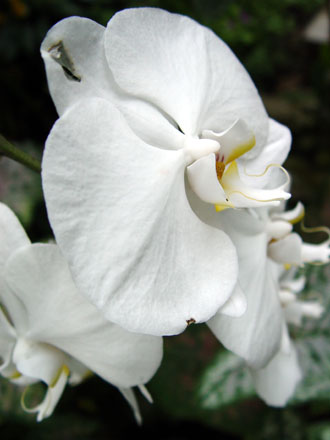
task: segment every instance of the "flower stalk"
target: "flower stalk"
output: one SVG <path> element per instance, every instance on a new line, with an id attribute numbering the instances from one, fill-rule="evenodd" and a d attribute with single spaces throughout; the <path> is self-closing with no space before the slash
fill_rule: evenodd
<path id="1" fill-rule="evenodd" d="M 10 158 L 22 164 L 36 172 L 41 174 L 41 165 L 40 161 L 18 148 L 9 142 L 5 137 L 0 134 L 0 154 Z"/>

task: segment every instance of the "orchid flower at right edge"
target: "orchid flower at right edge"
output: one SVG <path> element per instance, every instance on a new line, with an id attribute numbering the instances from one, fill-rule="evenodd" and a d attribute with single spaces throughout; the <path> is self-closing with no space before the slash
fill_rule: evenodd
<path id="1" fill-rule="evenodd" d="M 285 322 L 283 328 L 283 334 L 281 346 L 276 354 L 265 367 L 258 369 L 250 369 L 255 388 L 259 396 L 270 406 L 281 407 L 285 406 L 289 400 L 293 395 L 297 385 L 303 378 L 303 373 L 299 364 L 299 360 L 294 340 L 290 339 L 288 326 L 291 324 L 298 326 L 302 325 L 303 318 L 318 319 L 325 310 L 320 303 L 316 301 L 303 301 L 299 299 L 299 293 L 303 290 L 305 283 L 305 276 L 296 277 L 297 273 L 297 267 L 293 267 L 289 271 L 279 266 L 278 268 L 279 296 Z"/>
<path id="2" fill-rule="evenodd" d="M 289 337 L 287 323 L 301 324 L 302 316 L 318 318 L 322 311 L 322 306 L 316 303 L 299 301 L 295 294 L 302 290 L 304 285 L 303 279 L 289 278 L 289 269 L 294 272 L 305 263 L 327 264 L 330 260 L 330 246 L 329 231 L 325 228 L 318 228 L 328 233 L 328 238 L 320 244 L 305 243 L 297 233 L 293 232 L 293 224 L 299 222 L 304 217 L 304 206 L 299 202 L 293 210 L 284 211 L 284 207 L 244 210 L 240 211 L 228 210 L 215 215 L 213 209 L 206 210 L 198 199 L 190 194 L 191 205 L 203 221 L 226 231 L 236 245 L 239 259 L 239 285 L 246 295 L 247 301 L 247 312 L 240 317 L 234 318 L 223 315 L 220 310 L 207 324 L 218 339 L 225 347 L 242 357 L 250 368 L 259 395 L 269 404 L 275 406 L 284 406 L 293 393 L 296 386 L 302 376 L 294 346 Z"/>

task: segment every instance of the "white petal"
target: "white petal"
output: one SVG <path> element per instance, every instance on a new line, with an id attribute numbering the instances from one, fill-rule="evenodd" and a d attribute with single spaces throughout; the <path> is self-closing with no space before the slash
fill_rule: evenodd
<path id="1" fill-rule="evenodd" d="M 279 219 L 294 224 L 298 222 L 303 218 L 305 214 L 305 210 L 304 205 L 300 202 L 298 202 L 294 209 L 280 212 L 274 212 L 272 215 L 272 219 Z"/>
<path id="2" fill-rule="evenodd" d="M 106 321 L 96 308 L 78 293 L 72 280 L 70 272 L 57 246 L 51 245 L 34 244 L 22 249 L 14 254 L 8 262 L 6 269 L 6 281 L 24 304 L 30 325 L 25 338 L 47 344 L 57 348 L 74 357 L 100 376 L 114 385 L 128 387 L 147 382 L 155 372 L 160 363 L 162 355 L 162 342 L 160 338 L 130 333 L 116 325 Z M 25 365 L 23 373 L 33 375 L 25 369 L 30 366 Z M 24 357 L 20 360 L 24 363 Z"/>
<path id="3" fill-rule="evenodd" d="M 70 357 L 72 356 L 67 356 L 66 363 L 70 371 L 70 375 L 68 381 L 70 385 L 74 386 L 79 384 L 88 377 L 93 374 L 86 366 L 74 358 Z"/>
<path id="4" fill-rule="evenodd" d="M 279 240 L 272 242 L 268 245 L 268 256 L 276 262 L 280 264 L 293 264 L 297 265 L 301 264 L 302 260 L 301 252 L 302 248 L 302 241 L 299 235 L 295 233 L 292 233 Z"/>
<path id="5" fill-rule="evenodd" d="M 302 275 L 296 278 L 295 277 L 297 273 L 297 269 L 296 267 L 292 267 L 292 269 L 284 271 L 280 278 L 280 287 L 286 289 L 287 289 L 295 294 L 301 292 L 303 289 L 306 283 L 306 277 Z"/>
<path id="6" fill-rule="evenodd" d="M 23 409 L 27 412 L 32 413 L 37 413 L 37 421 L 39 422 L 50 416 L 53 412 L 58 402 L 61 397 L 65 387 L 67 383 L 69 372 L 68 368 L 64 366 L 64 367 L 59 370 L 56 379 L 54 383 L 48 387 L 46 394 L 42 402 L 38 405 L 32 408 L 27 408 L 24 401 L 25 393 L 23 395 L 21 401 Z"/>
<path id="7" fill-rule="evenodd" d="M 45 63 L 49 88 L 57 110 L 60 115 L 67 109 L 82 99 L 90 97 L 101 97 L 115 103 L 124 114 L 133 130 L 146 141 L 160 147 L 176 149 L 180 148 L 183 136 L 172 123 L 156 108 L 149 103 L 127 96 L 116 84 L 106 61 L 104 51 L 104 27 L 89 19 L 80 17 L 70 17 L 59 22 L 49 30 L 41 46 L 41 53 Z M 68 74 L 68 70 L 72 72 L 76 79 Z"/>
<path id="8" fill-rule="evenodd" d="M 3 372 L 11 363 L 12 352 L 16 341 L 16 332 L 10 323 L 9 323 L 0 305 L 0 373 L 3 374 Z"/>
<path id="9" fill-rule="evenodd" d="M 262 175 L 266 169 L 270 164 L 281 165 L 283 164 L 290 150 L 292 138 L 290 130 L 285 126 L 270 118 L 269 119 L 269 128 L 268 137 L 263 148 L 258 155 L 252 159 L 248 159 L 248 155 L 245 155 L 238 160 L 242 179 L 246 184 L 261 188 L 266 186 L 271 181 L 275 179 L 275 176 L 279 174 L 279 170 L 276 168 L 270 168 L 268 173 L 257 178 L 249 177 L 249 175 Z"/>
<path id="10" fill-rule="evenodd" d="M 143 385 L 138 385 L 138 387 L 141 393 L 149 403 L 153 403 L 153 399 L 147 388 Z"/>
<path id="11" fill-rule="evenodd" d="M 264 369 L 252 371 L 252 375 L 258 395 L 269 405 L 277 407 L 283 407 L 292 396 L 297 385 L 303 376 L 299 365 L 295 347 L 292 345 L 289 355 L 280 351 L 279 351 Z"/>
<path id="12" fill-rule="evenodd" d="M 278 349 L 281 340 L 283 319 L 278 295 L 277 272 L 277 266 L 267 259 L 267 235 L 262 229 L 258 231 L 258 222 L 251 215 L 244 211 L 227 210 L 220 214 L 219 223 L 231 237 L 237 249 L 239 260 L 239 284 L 247 299 L 247 309 L 243 316 L 236 318 L 225 317 L 219 313 L 207 323 L 219 340 L 229 349 L 245 359 L 249 365 L 258 368 L 265 365 Z"/>
<path id="13" fill-rule="evenodd" d="M 282 337 L 281 341 L 280 350 L 281 352 L 288 355 L 290 354 L 292 349 L 290 336 L 289 334 L 289 330 L 286 322 L 283 321 L 282 332 Z"/>
<path id="14" fill-rule="evenodd" d="M 222 232 L 204 225 L 191 210 L 187 200 L 184 185 L 184 173 L 185 159 L 183 152 L 161 150 L 145 144 L 132 133 L 122 116 L 106 101 L 96 99 L 84 102 L 64 115 L 56 124 L 48 139 L 43 161 L 43 186 L 50 220 L 58 243 L 67 259 L 80 291 L 101 309 L 108 319 L 132 331 L 160 335 L 177 333 L 185 329 L 188 321 L 202 322 L 210 318 L 227 300 L 236 282 L 237 270 L 235 250 L 227 236 Z"/>
<path id="15" fill-rule="evenodd" d="M 244 121 L 238 118 L 228 129 L 221 133 L 216 133 L 210 130 L 203 130 L 202 135 L 203 138 L 212 139 L 217 141 L 221 146 L 219 158 L 225 165 L 241 156 L 253 148 L 255 144 L 255 136 Z"/>
<path id="16" fill-rule="evenodd" d="M 14 213 L 4 204 L 0 202 L 0 240 L 1 244 L 0 253 L 0 267 L 2 272 L 4 265 L 11 254 L 15 251 L 21 247 L 31 243 L 23 228 Z"/>
<path id="17" fill-rule="evenodd" d="M 142 424 L 142 419 L 140 411 L 136 397 L 132 388 L 120 388 L 119 386 L 119 390 L 125 398 L 131 407 L 132 410 L 137 423 L 140 425 Z"/>
<path id="18" fill-rule="evenodd" d="M 215 154 L 210 154 L 196 161 L 191 165 L 187 167 L 187 175 L 190 185 L 193 190 L 200 198 L 202 200 L 206 202 L 215 204 L 216 203 L 226 205 L 228 201 L 227 197 L 218 179 L 216 171 L 215 160 Z"/>
<path id="19" fill-rule="evenodd" d="M 287 289 L 283 289 L 282 286 L 279 291 L 279 296 L 282 306 L 285 306 L 295 301 L 296 301 L 296 294 Z"/>
<path id="20" fill-rule="evenodd" d="M 83 17 L 69 17 L 59 22 L 49 30 L 41 46 L 41 53 L 45 63 L 49 88 L 57 110 L 60 115 L 72 105 L 84 98 L 92 96 L 99 96 L 110 99 L 114 96 L 113 90 L 115 86 L 105 58 L 103 40 L 105 28 L 93 21 Z"/>
<path id="21" fill-rule="evenodd" d="M 266 113 L 253 83 L 244 68 L 224 42 L 217 38 L 213 32 L 187 17 L 174 14 L 155 8 L 126 9 L 116 14 L 108 23 L 105 39 L 106 56 L 117 83 L 126 91 L 153 103 L 173 118 L 185 134 L 193 135 L 200 134 L 204 128 L 218 132 L 223 131 L 239 118 L 245 120 L 255 134 L 260 148 L 266 140 L 268 125 Z"/>
<path id="22" fill-rule="evenodd" d="M 285 316 L 286 321 L 295 325 L 300 326 L 302 325 L 302 321 L 304 317 L 310 318 L 317 319 L 321 316 L 324 311 L 324 308 L 318 302 L 314 301 L 296 301 L 287 305 L 284 310 Z"/>
<path id="23" fill-rule="evenodd" d="M 292 229 L 293 229 L 291 224 L 285 221 L 279 220 L 275 220 L 277 221 L 270 221 L 266 223 L 266 230 L 268 234 L 269 240 L 273 239 L 277 240 L 283 238 L 290 233 L 291 233 Z"/>
<path id="24" fill-rule="evenodd" d="M 302 261 L 305 262 L 309 263 L 314 262 L 318 262 L 326 264 L 330 261 L 330 243 L 328 239 L 326 242 L 317 245 L 306 243 L 303 242 L 301 251 L 302 253 Z"/>
<path id="25" fill-rule="evenodd" d="M 7 287 L 4 283 L 4 275 L 3 273 L 5 265 L 11 255 L 14 253 L 20 248 L 30 244 L 30 240 L 26 234 L 24 229 L 15 215 L 5 204 L 0 203 L 0 244 L 1 242 L 0 251 L 0 302 L 5 306 L 6 312 L 9 316 L 11 321 L 18 324 L 21 329 L 24 325 L 25 319 L 25 313 L 24 308 L 18 299 L 9 292 Z"/>
<path id="26" fill-rule="evenodd" d="M 165 115 L 158 109 L 150 103 L 130 96 L 130 97 L 117 96 L 117 99 L 112 101 L 125 117 L 130 127 L 137 135 L 141 139 L 145 142 L 155 147 L 166 149 L 178 150 L 184 147 L 185 135 L 179 131 L 173 121 Z"/>
<path id="27" fill-rule="evenodd" d="M 22 375 L 37 379 L 38 379 L 49 385 L 53 383 L 54 379 L 57 375 L 57 373 L 65 362 L 66 358 L 65 354 L 56 348 L 44 343 L 19 338 L 15 346 L 13 353 L 13 361 L 15 364 L 17 369 Z"/>
<path id="28" fill-rule="evenodd" d="M 240 287 L 239 283 L 237 283 L 233 292 L 230 297 L 224 305 L 219 309 L 218 313 L 228 316 L 235 317 L 240 317 L 246 312 L 247 308 L 247 301 L 246 297 L 244 293 Z"/>
<path id="29" fill-rule="evenodd" d="M 291 195 L 284 190 L 282 185 L 277 188 L 271 189 L 266 189 L 250 186 L 243 182 L 240 176 L 238 167 L 236 161 L 230 163 L 226 169 L 221 180 L 221 184 L 230 202 L 236 207 L 242 208 L 247 207 L 251 208 L 269 206 L 277 206 L 281 200 L 287 200 Z M 257 176 L 254 180 L 258 180 Z"/>
<path id="30" fill-rule="evenodd" d="M 5 312 L 14 328 L 17 334 L 23 334 L 27 331 L 28 325 L 28 316 L 24 304 L 11 290 L 6 283 L 5 278 L 5 274 L 4 272 L 2 279 L 1 299 L 4 306 Z M 12 257 L 16 252 L 8 259 L 9 261 Z M 19 249 L 25 249 L 23 247 Z M 7 266 L 5 264 L 4 268 Z"/>

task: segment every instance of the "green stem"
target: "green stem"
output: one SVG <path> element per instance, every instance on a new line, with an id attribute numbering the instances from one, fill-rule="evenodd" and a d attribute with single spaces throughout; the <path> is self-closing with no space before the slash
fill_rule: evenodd
<path id="1" fill-rule="evenodd" d="M 18 162 L 39 173 L 41 173 L 41 162 L 13 145 L 8 141 L 0 134 L 0 154 L 8 157 Z"/>

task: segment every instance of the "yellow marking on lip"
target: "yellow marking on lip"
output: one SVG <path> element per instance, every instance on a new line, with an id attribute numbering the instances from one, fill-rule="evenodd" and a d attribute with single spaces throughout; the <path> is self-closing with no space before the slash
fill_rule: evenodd
<path id="1" fill-rule="evenodd" d="M 255 136 L 253 135 L 248 141 L 238 145 L 238 146 L 233 149 L 227 158 L 225 164 L 232 162 L 236 159 L 244 154 L 250 150 L 255 146 L 256 142 Z"/>
<path id="2" fill-rule="evenodd" d="M 225 170 L 225 164 L 221 161 L 216 161 L 216 169 L 217 177 L 219 181 L 220 183 L 221 181 L 221 179 Z"/>
<path id="3" fill-rule="evenodd" d="M 232 161 L 225 171 L 224 176 L 225 177 L 231 177 L 233 176 L 237 177 L 239 175 L 238 170 L 237 162 L 235 160 L 233 161 Z"/>
<path id="4" fill-rule="evenodd" d="M 14 372 L 9 378 L 11 380 L 17 379 L 21 377 L 23 375 L 18 371 Z"/>
<path id="5" fill-rule="evenodd" d="M 55 387 L 62 373 L 65 373 L 66 376 L 69 376 L 70 372 L 69 368 L 64 364 L 63 365 L 58 371 L 51 383 L 50 386 L 51 388 Z"/>
<path id="6" fill-rule="evenodd" d="M 304 219 L 305 213 L 305 209 L 303 209 L 301 213 L 298 216 L 293 219 L 289 220 L 289 223 L 293 225 L 298 223 L 302 220 Z"/>
<path id="7" fill-rule="evenodd" d="M 226 170 L 225 169 L 225 164 L 222 162 L 218 161 L 217 163 L 216 161 L 216 170 L 218 179 L 223 188 L 225 189 L 225 185 L 221 181 L 222 177 L 227 178 L 225 177 L 236 175 L 238 174 L 238 169 L 236 161 L 234 161 L 228 166 Z M 236 207 L 228 200 L 230 199 L 226 198 L 226 203 L 219 203 L 214 205 L 215 207 L 216 212 L 220 212 L 227 209 Z"/>
<path id="8" fill-rule="evenodd" d="M 216 212 L 220 212 L 230 208 L 234 208 L 234 205 L 233 205 L 228 202 L 228 205 L 224 205 L 216 204 L 214 205 L 215 207 Z"/>

